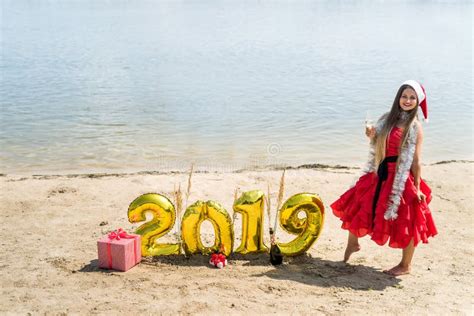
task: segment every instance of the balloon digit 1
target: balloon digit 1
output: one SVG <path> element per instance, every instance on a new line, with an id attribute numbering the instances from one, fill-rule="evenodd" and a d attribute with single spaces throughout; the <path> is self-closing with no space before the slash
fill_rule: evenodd
<path id="1" fill-rule="evenodd" d="M 174 206 L 169 199 L 162 195 L 153 193 L 149 193 L 140 196 L 131 203 L 128 210 L 128 216 L 129 222 L 134 223 L 144 221 L 146 220 L 146 213 L 150 212 L 153 216 L 152 220 L 140 226 L 136 231 L 136 233 L 142 235 L 142 243 L 141 248 L 143 256 L 154 256 L 163 255 L 180 254 L 180 244 L 166 243 L 159 244 L 154 242 L 159 238 L 163 236 L 171 230 L 174 225 L 176 219 Z"/>
<path id="2" fill-rule="evenodd" d="M 268 248 L 263 244 L 263 224 L 264 202 L 264 196 L 263 191 L 258 190 L 243 193 L 241 197 L 235 201 L 233 208 L 234 212 L 242 214 L 242 242 L 235 252 L 243 254 L 261 252 L 267 252 Z"/>
<path id="3" fill-rule="evenodd" d="M 224 253 L 227 257 L 232 252 L 234 236 L 233 228 L 231 219 L 228 213 L 221 205 L 213 201 L 202 202 L 204 201 L 197 201 L 186 209 L 182 221 L 182 232 L 181 230 L 184 251 L 187 255 L 199 253 L 204 254 L 210 254 L 211 252 L 219 250 L 219 246 L 223 245 L 225 249 Z M 209 247 L 205 247 L 202 243 L 200 235 L 200 227 L 203 221 L 208 220 L 212 223 L 215 233 L 215 241 L 213 246 Z"/>
<path id="4" fill-rule="evenodd" d="M 289 256 L 295 256 L 303 253 L 309 249 L 319 236 L 324 222 L 324 206 L 320 199 L 317 195 L 308 193 L 300 193 L 291 197 L 285 202 L 280 211 L 280 224 L 283 229 L 289 233 L 299 235 L 295 239 L 287 243 L 278 243 L 282 254 Z M 306 213 L 306 218 L 299 218 L 298 214 L 303 211 Z"/>

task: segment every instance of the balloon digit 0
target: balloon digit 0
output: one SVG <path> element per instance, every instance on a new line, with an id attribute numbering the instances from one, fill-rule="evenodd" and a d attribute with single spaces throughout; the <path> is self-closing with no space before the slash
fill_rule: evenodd
<path id="1" fill-rule="evenodd" d="M 308 193 L 301 193 L 291 197 L 285 202 L 280 211 L 280 224 L 283 229 L 289 233 L 299 235 L 295 239 L 288 243 L 277 243 L 282 253 L 287 256 L 295 256 L 303 253 L 309 249 L 319 236 L 324 222 L 324 206 L 320 199 L 317 195 Z M 299 218 L 298 214 L 303 211 L 306 213 L 306 218 Z"/>
<path id="2" fill-rule="evenodd" d="M 163 255 L 180 254 L 180 244 L 165 243 L 159 244 L 154 242 L 159 238 L 163 236 L 171 230 L 174 225 L 176 219 L 174 206 L 169 199 L 162 195 L 153 193 L 149 193 L 140 196 L 131 203 L 128 210 L 128 218 L 131 223 L 141 222 L 146 220 L 146 213 L 150 212 L 153 216 L 152 220 L 140 226 L 136 231 L 136 233 L 142 235 L 142 243 L 141 248 L 143 256 L 156 256 Z"/>
<path id="3" fill-rule="evenodd" d="M 187 208 L 183 216 L 182 225 L 182 237 L 184 250 L 187 255 L 199 253 L 206 254 L 219 250 L 219 246 L 222 244 L 225 248 L 224 254 L 227 256 L 232 252 L 234 235 L 231 218 L 227 212 L 221 205 L 213 201 L 202 202 L 204 201 L 198 201 Z M 215 233 L 215 241 L 213 246 L 209 247 L 205 247 L 202 243 L 200 235 L 200 227 L 203 221 L 208 220 L 212 223 Z"/>
<path id="4" fill-rule="evenodd" d="M 235 201 L 233 208 L 234 212 L 242 214 L 242 242 L 235 252 L 243 254 L 261 252 L 267 252 L 268 248 L 263 244 L 263 222 L 264 196 L 263 192 L 259 190 L 244 192 L 239 199 Z"/>

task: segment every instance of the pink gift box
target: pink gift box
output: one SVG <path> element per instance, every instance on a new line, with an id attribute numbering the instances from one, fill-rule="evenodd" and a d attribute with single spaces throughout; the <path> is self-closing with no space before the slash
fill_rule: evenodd
<path id="1" fill-rule="evenodd" d="M 121 271 L 127 271 L 141 261 L 141 236 L 134 234 L 128 234 L 121 230 L 118 230 L 98 240 L 97 244 L 98 248 L 98 254 L 99 268 L 111 269 Z"/>

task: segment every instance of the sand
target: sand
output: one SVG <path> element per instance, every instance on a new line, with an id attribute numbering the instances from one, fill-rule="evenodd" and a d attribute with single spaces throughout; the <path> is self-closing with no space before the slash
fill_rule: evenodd
<path id="1" fill-rule="evenodd" d="M 423 176 L 434 192 L 431 207 L 439 234 L 427 244 L 420 244 L 416 249 L 412 274 L 396 278 L 385 275 L 381 271 L 398 263 L 402 251 L 376 245 L 368 237 L 361 239 L 362 250 L 354 255 L 349 265 L 340 262 L 348 233 L 340 229 L 340 221 L 329 211 L 329 204 L 347 189 L 361 170 L 356 169 L 318 167 L 287 170 L 285 199 L 297 192 L 313 192 L 319 194 L 326 206 L 325 226 L 319 238 L 305 256 L 287 259 L 281 267 L 271 267 L 266 254 L 230 257 L 228 266 L 221 270 L 209 267 L 206 256 L 194 256 L 188 259 L 183 256 L 146 258 L 141 264 L 124 273 L 97 269 L 96 240 L 111 230 L 121 227 L 131 232 L 138 226 L 127 221 L 128 204 L 141 194 L 151 192 L 161 193 L 171 198 L 174 184 L 181 183 L 184 187 L 188 176 L 184 173 L 150 173 L 98 175 L 27 176 L 1 175 L 1 212 L 2 216 L 0 269 L 2 294 L 0 300 L 0 314 L 179 314 L 381 314 L 473 314 L 473 184 L 473 162 L 459 162 L 446 162 L 423 166 Z M 229 173 L 195 173 L 190 200 L 216 200 L 230 212 L 235 188 L 245 191 L 260 189 L 266 192 L 268 182 L 272 184 L 274 205 L 281 173 L 278 169 Z M 212 241 L 211 225 L 203 226 L 202 237 L 207 242 Z M 238 216 L 234 227 L 239 237 L 240 225 Z M 162 240 L 174 241 L 175 236 L 169 235 Z M 289 236 L 279 235 L 282 240 Z"/>

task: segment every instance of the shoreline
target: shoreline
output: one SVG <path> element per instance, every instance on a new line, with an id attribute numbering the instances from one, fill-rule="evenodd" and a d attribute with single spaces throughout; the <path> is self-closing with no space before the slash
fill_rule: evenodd
<path id="1" fill-rule="evenodd" d="M 163 171 L 141 170 L 143 171 L 123 172 L 114 172 L 110 171 L 100 172 L 89 172 L 79 173 L 75 172 L 55 173 L 0 173 L 0 177 L 21 177 L 21 180 L 25 180 L 30 178 L 35 179 L 73 178 L 93 178 L 116 177 L 123 177 L 145 175 L 174 175 L 188 174 L 190 170 L 175 170 Z M 214 174 L 218 173 L 235 174 L 249 172 L 281 171 L 284 170 L 302 170 L 306 169 L 311 170 L 360 170 L 362 167 L 342 165 L 338 164 L 334 165 L 316 163 L 312 164 L 304 164 L 296 166 L 291 166 L 269 165 L 260 167 L 239 169 L 229 171 L 215 170 L 194 170 L 193 173 L 198 174 Z M 469 160 L 461 159 L 459 160 L 443 160 L 431 163 L 421 164 L 424 166 L 429 166 L 442 165 L 456 163 L 474 163 L 474 160 Z"/>

